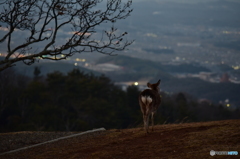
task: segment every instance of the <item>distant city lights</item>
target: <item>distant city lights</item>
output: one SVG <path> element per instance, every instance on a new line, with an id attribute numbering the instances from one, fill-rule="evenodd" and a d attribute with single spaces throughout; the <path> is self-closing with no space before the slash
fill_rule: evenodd
<path id="1" fill-rule="evenodd" d="M 240 66 L 232 66 L 233 69 L 236 70 L 240 69 Z"/>
<path id="2" fill-rule="evenodd" d="M 138 86 L 138 82 L 135 82 L 134 85 L 137 86 Z"/>
<path id="3" fill-rule="evenodd" d="M 227 31 L 223 31 L 224 34 L 230 34 L 232 32 Z"/>
<path id="4" fill-rule="evenodd" d="M 222 31 L 223 34 L 240 34 L 240 32 L 234 31 Z"/>
<path id="5" fill-rule="evenodd" d="M 76 58 L 75 61 L 81 62 L 85 62 L 87 60 L 85 59 Z"/>
<path id="6" fill-rule="evenodd" d="M 144 35 L 146 35 L 146 36 L 155 38 L 159 37 L 155 34 L 151 33 L 148 33 Z"/>

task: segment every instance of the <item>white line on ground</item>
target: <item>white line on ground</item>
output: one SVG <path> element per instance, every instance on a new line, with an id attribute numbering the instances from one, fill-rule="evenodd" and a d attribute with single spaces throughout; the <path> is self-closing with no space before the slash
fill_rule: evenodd
<path id="1" fill-rule="evenodd" d="M 51 140 L 41 143 L 25 147 L 14 150 L 8 151 L 0 154 L 1 155 L 2 155 L 15 152 L 26 149 L 39 146 L 45 144 L 54 142 L 65 139 L 78 136 L 94 132 L 100 131 L 104 131 L 107 129 L 103 128 L 100 128 L 96 129 L 90 130 L 76 134 L 71 135 L 63 137 L 57 138 L 58 139 Z"/>

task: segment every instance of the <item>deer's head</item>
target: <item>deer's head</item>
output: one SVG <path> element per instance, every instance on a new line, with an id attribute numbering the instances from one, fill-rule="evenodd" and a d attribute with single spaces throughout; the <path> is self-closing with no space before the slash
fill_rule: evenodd
<path id="1" fill-rule="evenodd" d="M 161 80 L 159 78 L 158 82 L 153 84 L 147 83 L 147 86 L 151 89 L 156 91 L 159 92 L 159 87 Z"/>

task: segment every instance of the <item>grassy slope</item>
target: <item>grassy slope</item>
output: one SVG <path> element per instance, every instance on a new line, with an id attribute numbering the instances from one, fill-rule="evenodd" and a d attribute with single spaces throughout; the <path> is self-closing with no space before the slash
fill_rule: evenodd
<path id="1" fill-rule="evenodd" d="M 210 155 L 210 150 L 221 151 L 236 151 L 240 152 L 240 120 L 229 120 L 225 121 L 219 121 L 196 123 L 175 124 L 167 125 L 159 125 L 155 127 L 155 131 L 146 136 L 142 128 L 138 128 L 119 130 L 109 130 L 105 133 L 101 135 L 93 136 L 87 138 L 81 137 L 70 138 L 70 139 L 25 150 L 9 155 L 0 156 L 2 158 L 25 158 L 32 159 L 30 158 L 38 159 L 57 158 L 61 159 L 98 158 L 130 158 L 134 159 L 145 158 L 213 158 Z M 238 158 L 239 156 L 214 156 L 217 158 Z"/>

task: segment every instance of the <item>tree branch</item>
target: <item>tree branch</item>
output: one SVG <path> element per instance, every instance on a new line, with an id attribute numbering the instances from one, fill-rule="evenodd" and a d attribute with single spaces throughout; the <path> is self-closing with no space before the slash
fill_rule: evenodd
<path id="1" fill-rule="evenodd" d="M 101 0 L 84 0 L 86 1 L 78 0 L 54 0 L 50 1 L 46 0 L 14 0 L 16 1 L 6 0 L 8 7 L 4 6 L 0 12 L 0 22 L 7 25 L 8 31 L 0 40 L 1 45 L 7 38 L 7 55 L 4 60 L 0 60 L 0 71 L 12 66 L 18 61 L 22 61 L 29 65 L 33 63 L 38 59 L 61 60 L 71 56 L 76 53 L 97 51 L 97 52 L 110 55 L 115 51 L 121 51 L 134 42 L 126 40 L 127 32 L 121 33 L 112 25 L 109 30 L 104 30 L 101 34 L 96 31 L 96 28 L 102 25 L 107 25 L 108 21 L 113 24 L 117 21 L 128 17 L 132 11 L 131 7 L 132 1 L 129 1 L 124 4 L 119 0 L 111 0 L 107 1 L 105 10 L 101 9 L 97 9 L 97 6 L 106 2 Z M 11 43 L 16 39 L 16 33 L 25 35 L 26 37 L 21 44 L 16 45 Z M 61 41 L 61 36 L 60 31 L 68 31 L 68 39 L 66 42 Z M 33 52 L 31 48 L 36 48 L 37 44 L 39 48 L 44 48 L 39 52 Z"/>

